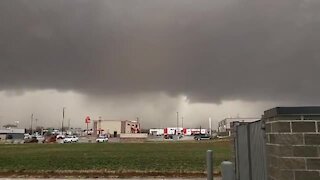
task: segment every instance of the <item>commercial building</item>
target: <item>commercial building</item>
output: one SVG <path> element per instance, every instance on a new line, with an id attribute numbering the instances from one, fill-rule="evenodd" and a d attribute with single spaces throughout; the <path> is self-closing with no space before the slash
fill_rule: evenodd
<path id="1" fill-rule="evenodd" d="M 320 106 L 304 106 L 302 107 L 276 107 L 264 112 L 262 118 L 265 123 L 264 128 L 265 128 L 266 150 L 266 163 L 268 179 L 279 180 L 320 180 Z M 253 153 L 252 157 L 254 157 Z"/>
<path id="2" fill-rule="evenodd" d="M 111 137 L 119 137 L 121 133 L 122 134 L 132 134 L 139 133 L 140 131 L 140 124 L 138 121 L 122 120 L 94 120 L 93 129 L 93 134 L 95 135 L 99 135 L 103 134 L 107 135 Z"/>
<path id="3" fill-rule="evenodd" d="M 150 129 L 149 132 L 150 135 L 158 135 L 156 136 L 165 135 L 176 135 L 177 133 L 181 135 L 191 136 L 197 134 L 209 134 L 209 131 L 210 130 L 202 128 L 204 129 L 197 128 L 199 129 L 193 128 L 186 128 L 178 127 L 180 128 L 172 127 L 167 127 L 169 128 L 159 129 Z"/>
<path id="4" fill-rule="evenodd" d="M 234 123 L 233 140 L 235 169 L 236 179 L 241 180 L 320 180 L 320 106 L 303 106 L 301 107 L 276 107 L 265 111 L 260 121 L 245 123 Z"/>
<path id="5" fill-rule="evenodd" d="M 219 122 L 218 123 L 218 135 L 221 136 L 229 136 L 231 135 L 232 123 L 238 122 L 242 123 L 240 122 L 251 122 L 259 120 L 261 118 L 226 118 L 224 119 Z"/>
<path id="6" fill-rule="evenodd" d="M 25 130 L 26 129 L 20 129 L 12 128 L 14 129 L 9 128 L 11 129 L 0 129 L 0 140 L 11 139 L 22 139 L 24 138 Z"/>
<path id="7" fill-rule="evenodd" d="M 191 136 L 192 135 L 203 134 L 207 134 L 211 133 L 208 131 L 210 131 L 209 129 L 201 128 L 202 129 L 198 128 L 192 128 L 194 129 L 187 128 L 183 128 L 183 135 L 187 135 Z"/>
<path id="8" fill-rule="evenodd" d="M 149 132 L 150 135 L 154 135 L 159 136 L 164 135 L 164 129 L 150 129 Z"/>
<path id="9" fill-rule="evenodd" d="M 169 128 L 164 128 L 164 135 L 171 135 L 182 134 L 183 130 L 183 128 L 181 127 L 178 128 L 174 127 L 167 127 Z"/>

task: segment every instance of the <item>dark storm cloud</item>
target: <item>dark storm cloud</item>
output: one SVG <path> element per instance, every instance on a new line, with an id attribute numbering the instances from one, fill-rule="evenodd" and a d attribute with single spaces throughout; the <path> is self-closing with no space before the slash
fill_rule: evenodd
<path id="1" fill-rule="evenodd" d="M 208 102 L 216 102 L 227 99 L 260 100 L 286 99 L 305 100 L 319 97 L 320 85 L 317 80 L 320 74 L 320 2 L 315 0 L 168 0 L 130 0 L 126 1 L 58 0 L 51 1 L 35 0 L 2 0 L 0 4 L 0 90 L 21 89 L 46 89 L 73 90 L 92 95 L 117 95 L 135 93 L 164 92 L 171 95 L 185 94 L 193 101 Z"/>

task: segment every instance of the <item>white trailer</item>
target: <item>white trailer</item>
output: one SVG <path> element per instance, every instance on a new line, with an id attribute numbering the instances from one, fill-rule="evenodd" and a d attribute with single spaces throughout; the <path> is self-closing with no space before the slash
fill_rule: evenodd
<path id="1" fill-rule="evenodd" d="M 164 135 L 164 129 L 150 129 L 149 132 L 150 136 L 151 135 L 159 136 Z"/>
<path id="2" fill-rule="evenodd" d="M 178 128 L 174 127 L 169 127 L 164 129 L 164 133 L 165 135 L 169 135 L 182 134 L 183 132 L 183 128 L 181 127 Z"/>

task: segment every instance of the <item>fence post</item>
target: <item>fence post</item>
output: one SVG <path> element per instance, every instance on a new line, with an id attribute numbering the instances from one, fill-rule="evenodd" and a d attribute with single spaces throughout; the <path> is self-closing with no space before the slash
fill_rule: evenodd
<path id="1" fill-rule="evenodd" d="M 247 126 L 247 141 L 248 145 L 247 143 L 248 149 L 248 158 L 249 164 L 248 162 L 249 168 L 249 180 L 252 180 L 252 160 L 251 145 L 251 138 L 250 127 L 250 123 L 248 123 Z"/>
<path id="2" fill-rule="evenodd" d="M 213 180 L 213 154 L 212 150 L 208 150 L 207 153 L 206 159 L 207 163 L 207 180 Z"/>
<path id="3" fill-rule="evenodd" d="M 236 163 L 234 165 L 235 169 L 235 179 L 239 180 L 240 179 L 239 166 L 239 134 L 238 129 L 240 124 L 239 122 L 235 124 L 234 125 L 234 144 L 235 158 L 234 162 Z"/>
<path id="4" fill-rule="evenodd" d="M 221 164 L 222 180 L 235 180 L 235 176 L 233 163 L 229 161 L 223 161 Z"/>

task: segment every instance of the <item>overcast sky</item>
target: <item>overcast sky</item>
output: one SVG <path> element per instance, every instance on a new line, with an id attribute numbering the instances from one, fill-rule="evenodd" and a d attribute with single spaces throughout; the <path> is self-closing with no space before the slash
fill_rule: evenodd
<path id="1" fill-rule="evenodd" d="M 66 107 L 66 117 L 71 120 L 73 126 L 84 126 L 84 117 L 89 114 L 94 120 L 101 116 L 105 119 L 134 119 L 139 116 L 145 127 L 174 126 L 177 110 L 184 117 L 186 126 L 207 125 L 208 116 L 212 116 L 215 122 L 225 117 L 233 116 L 260 117 L 263 111 L 274 106 L 287 105 L 318 105 L 320 85 L 318 79 L 320 72 L 320 2 L 316 0 L 123 0 L 55 0 L 51 1 L 35 0 L 1 0 L 0 6 L 0 125 L 19 120 L 22 126 L 29 126 L 30 117 L 33 112 L 39 120 L 39 124 L 47 126 L 60 126 L 62 107 Z"/>

